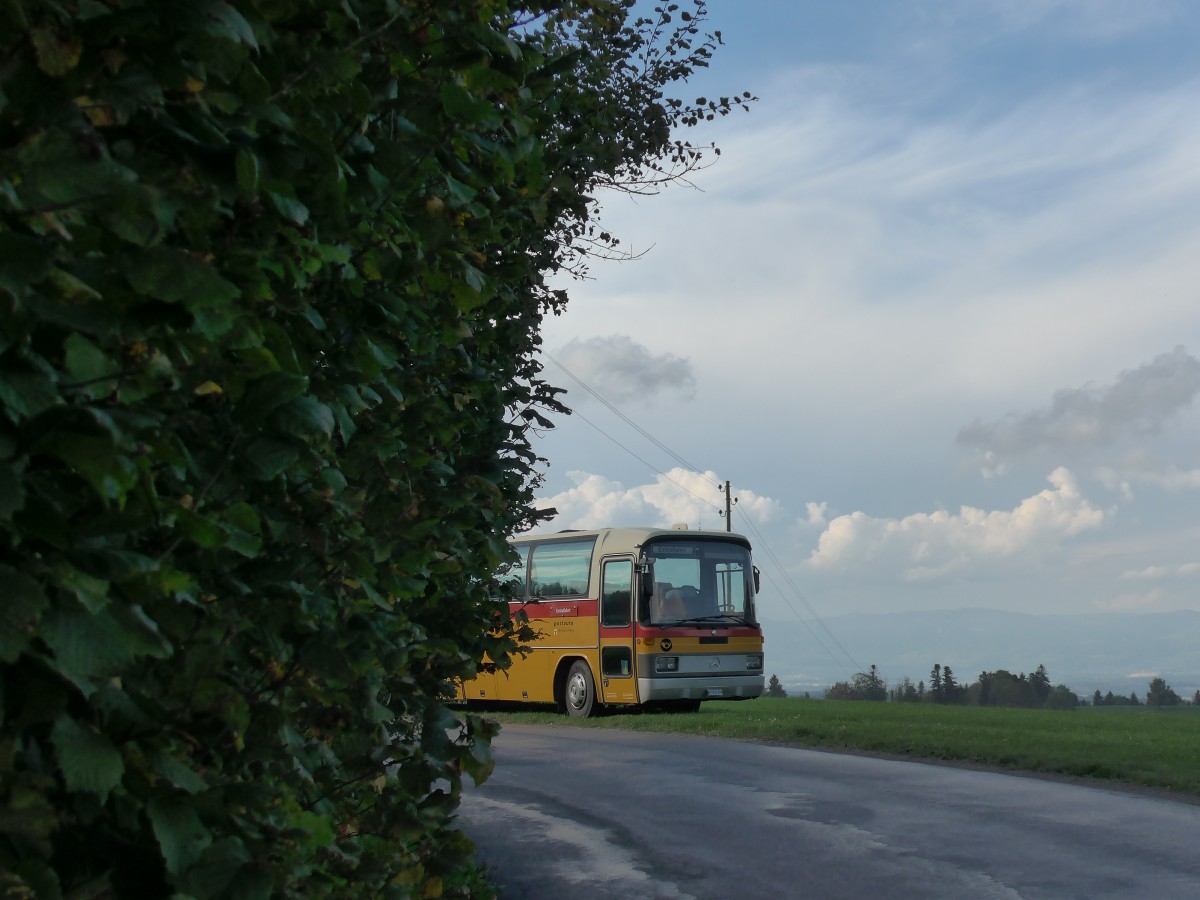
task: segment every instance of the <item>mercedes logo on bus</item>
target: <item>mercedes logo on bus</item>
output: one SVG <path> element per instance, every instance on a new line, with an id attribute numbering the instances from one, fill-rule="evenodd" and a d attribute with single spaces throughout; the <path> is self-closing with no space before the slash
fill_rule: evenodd
<path id="1" fill-rule="evenodd" d="M 710 659 L 709 666 L 711 670 L 716 670 L 720 669 L 721 665 L 721 661 L 719 657 L 714 656 Z"/>

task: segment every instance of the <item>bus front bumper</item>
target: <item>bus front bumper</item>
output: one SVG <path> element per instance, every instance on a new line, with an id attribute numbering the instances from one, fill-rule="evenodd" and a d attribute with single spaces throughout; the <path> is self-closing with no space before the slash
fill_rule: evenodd
<path id="1" fill-rule="evenodd" d="M 661 700 L 672 700 L 749 699 L 761 696 L 765 689 L 765 678 L 761 675 L 733 676 L 695 678 L 678 676 L 658 678 L 638 678 L 639 701 L 643 703 Z"/>

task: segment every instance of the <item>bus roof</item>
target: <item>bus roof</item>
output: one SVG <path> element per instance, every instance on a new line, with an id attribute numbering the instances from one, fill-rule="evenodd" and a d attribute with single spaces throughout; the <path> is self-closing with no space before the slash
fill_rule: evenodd
<path id="1" fill-rule="evenodd" d="M 744 535 L 721 530 L 691 529 L 668 529 L 644 527 L 627 527 L 586 530 L 567 530 L 551 533 L 525 534 L 509 539 L 514 545 L 535 542 L 578 539 L 595 537 L 600 548 L 608 546 L 639 547 L 653 540 L 663 539 L 684 540 L 691 538 L 706 540 L 728 540 L 750 547 L 750 542 Z"/>

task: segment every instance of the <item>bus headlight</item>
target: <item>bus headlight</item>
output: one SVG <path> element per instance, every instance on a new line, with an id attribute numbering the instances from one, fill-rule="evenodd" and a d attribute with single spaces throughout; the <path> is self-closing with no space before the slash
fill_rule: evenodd
<path id="1" fill-rule="evenodd" d="M 762 670 L 763 666 L 763 656 L 760 654 L 751 654 L 746 657 L 746 670 Z"/>
<path id="2" fill-rule="evenodd" d="M 655 669 L 657 673 L 670 672 L 678 672 L 679 658 L 676 656 L 657 656 L 655 663 Z"/>

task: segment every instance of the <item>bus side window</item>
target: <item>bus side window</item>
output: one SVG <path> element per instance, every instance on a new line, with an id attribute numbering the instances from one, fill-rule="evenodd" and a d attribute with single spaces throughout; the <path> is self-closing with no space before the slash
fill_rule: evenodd
<path id="1" fill-rule="evenodd" d="M 528 547 L 522 546 L 516 549 L 518 558 L 509 565 L 501 567 L 496 573 L 495 582 L 498 587 L 511 585 L 511 591 L 505 595 L 519 601 L 527 596 L 526 571 L 526 561 L 528 554 Z M 494 595 L 499 596 L 501 592 L 497 590 Z"/>
<path id="2" fill-rule="evenodd" d="M 529 562 L 530 576 L 530 592 L 533 597 L 581 597 L 587 595 L 589 586 L 589 573 L 595 538 L 575 541 L 557 541 L 533 545 Z"/>
<path id="3" fill-rule="evenodd" d="M 601 605 L 601 624 L 608 627 L 620 627 L 629 626 L 631 619 L 632 585 L 633 564 L 629 559 L 604 563 L 603 567 Z"/>

